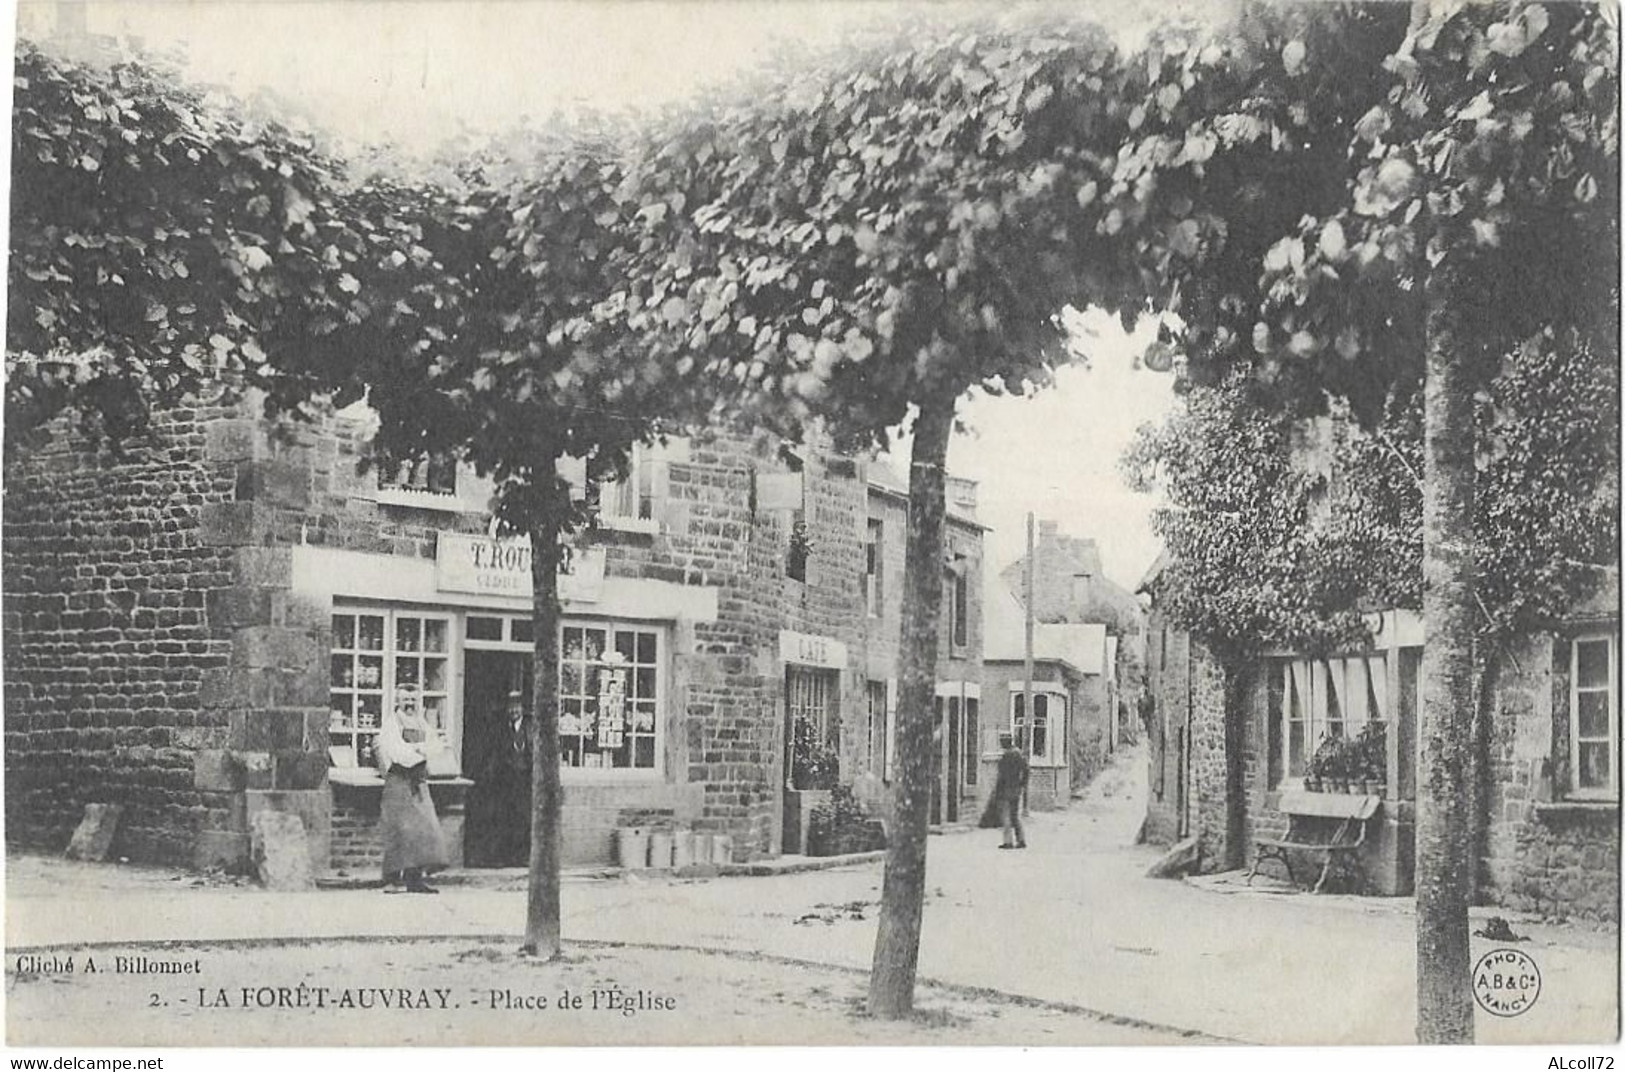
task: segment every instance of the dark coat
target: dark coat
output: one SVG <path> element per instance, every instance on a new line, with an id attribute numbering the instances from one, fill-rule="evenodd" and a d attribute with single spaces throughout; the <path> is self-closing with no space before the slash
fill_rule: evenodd
<path id="1" fill-rule="evenodd" d="M 997 773 L 993 795 L 995 799 L 1018 799 L 1028 784 L 1029 771 L 1028 762 L 1021 752 L 1013 747 L 1009 747 L 1002 753 L 998 762 Z"/>

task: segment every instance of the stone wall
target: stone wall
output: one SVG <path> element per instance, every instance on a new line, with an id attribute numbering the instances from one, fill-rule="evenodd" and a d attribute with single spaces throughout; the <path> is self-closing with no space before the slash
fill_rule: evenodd
<path id="1" fill-rule="evenodd" d="M 1239 866 L 1245 823 L 1241 814 L 1247 805 L 1242 777 L 1231 765 L 1231 757 L 1245 750 L 1244 710 L 1232 710 L 1230 676 L 1218 657 L 1208 648 L 1168 622 L 1161 609 L 1153 606 L 1147 629 L 1146 687 L 1149 698 L 1148 755 L 1150 785 L 1144 839 L 1153 844 L 1171 844 L 1182 837 L 1197 837 L 1199 869 L 1205 873 Z"/>
<path id="2" fill-rule="evenodd" d="M 206 426 L 227 410 L 201 406 L 157 415 L 151 436 L 126 444 L 123 456 L 97 449 L 61 422 L 49 444 L 7 466 L 0 554 L 4 591 L 6 806 L 8 839 L 12 844 L 56 850 L 64 846 L 87 801 L 119 803 L 125 808 L 113 855 L 171 863 L 189 863 L 196 829 L 225 817 L 235 806 L 228 793 L 195 785 L 193 755 L 224 740 L 230 732 L 228 713 L 203 704 L 207 680 L 233 661 L 233 643 L 209 618 L 213 601 L 236 583 L 232 551 L 210 537 L 207 513 L 236 499 L 240 478 L 233 465 L 208 451 Z"/>
<path id="3" fill-rule="evenodd" d="M 1570 800 L 1566 783 L 1569 692 L 1570 638 L 1545 634 L 1522 641 L 1500 655 L 1484 742 L 1487 779 L 1480 858 L 1481 900 L 1552 917 L 1619 922 L 1619 803 Z"/>
<path id="4" fill-rule="evenodd" d="M 326 775 L 331 602 L 294 594 L 294 549 L 315 547 L 432 562 L 441 532 L 485 532 L 490 485 L 462 472 L 456 498 L 432 504 L 380 493 L 377 475 L 359 467 L 369 432 L 363 421 L 333 414 L 313 424 L 270 426 L 246 403 L 161 414 L 152 437 L 116 459 L 66 433 L 9 471 L 4 507 L 7 806 L 12 842 L 54 848 L 64 844 L 86 801 L 126 805 L 117 853 L 143 860 L 239 867 L 246 858 L 248 821 L 261 808 L 294 811 L 310 831 L 314 866 L 369 866 L 372 859 L 354 802 L 336 807 Z M 779 851 L 784 757 L 784 679 L 778 632 L 785 629 L 837 639 L 850 653 L 841 674 L 842 766 L 849 782 L 869 776 L 866 684 L 877 664 L 894 678 L 906 525 L 901 509 L 886 535 L 887 614 L 866 621 L 863 584 L 870 497 L 862 465 L 815 445 L 801 452 L 802 504 L 814 548 L 805 581 L 785 575 L 793 511 L 759 506 L 758 482 L 792 467 L 774 445 L 716 436 L 664 454 L 654 473 L 656 531 L 597 530 L 581 537 L 606 549 L 606 575 L 714 588 L 718 595 L 716 621 L 679 621 L 673 630 L 665 781 L 615 787 L 611 801 L 595 785 L 567 786 L 566 853 L 606 863 L 617 813 L 628 808 L 666 806 L 698 829 L 732 835 L 736 857 L 747 859 Z M 980 583 L 972 583 L 969 644 L 944 653 L 944 676 L 980 679 Z M 980 529 L 955 523 L 948 538 L 975 582 L 980 580 Z"/>

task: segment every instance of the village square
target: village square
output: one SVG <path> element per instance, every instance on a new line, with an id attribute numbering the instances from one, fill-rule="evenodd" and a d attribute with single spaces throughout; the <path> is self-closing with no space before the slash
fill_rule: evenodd
<path id="1" fill-rule="evenodd" d="M 24 4 L 15 47 L 3 529 L 7 1041 L 14 1046 L 807 1044 L 1074 1045 L 1613 1044 L 1619 1028 L 1620 706 L 1617 11 L 1517 2 L 1018 7 L 789 4 L 777 13 L 637 5 L 335 5 L 311 44 L 284 4 L 181 20 L 164 5 Z M 649 58 L 664 30 L 717 48 L 680 77 Z M 533 77 L 514 67 L 525 40 L 550 43 Z M 378 36 L 353 71 L 327 53 Z M 580 41 L 602 45 L 601 100 Z"/>

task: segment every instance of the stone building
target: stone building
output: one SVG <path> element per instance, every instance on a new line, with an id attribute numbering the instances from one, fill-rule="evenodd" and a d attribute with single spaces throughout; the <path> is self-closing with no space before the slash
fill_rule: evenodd
<path id="1" fill-rule="evenodd" d="M 976 819 L 978 802 L 984 795 L 977 742 L 982 739 L 982 685 L 984 640 L 983 547 L 987 527 L 977 520 L 976 484 L 970 481 L 948 476 L 942 611 L 940 616 L 935 719 L 936 770 L 930 808 L 931 823 L 952 823 Z M 868 748 L 870 776 L 859 783 L 859 795 L 882 810 L 889 809 L 895 749 L 908 502 L 906 484 L 889 466 L 876 461 L 869 466 L 865 603 L 867 640 L 865 682 L 871 736 Z"/>
<path id="2" fill-rule="evenodd" d="M 998 585 L 988 601 L 988 640 L 985 654 L 984 687 L 988 711 L 994 713 L 984 729 L 982 745 L 985 774 L 991 779 L 999 758 L 998 734 L 1010 733 L 1029 758 L 1029 806 L 1041 809 L 1064 808 L 1075 792 L 1081 791 L 1101 768 L 1112 746 L 1115 637 L 1109 637 L 1103 623 L 1034 623 L 1031 729 L 1026 718 L 1025 609 L 1013 594 Z"/>
<path id="3" fill-rule="evenodd" d="M 1035 621 L 1047 624 L 1093 624 L 1103 626 L 1110 651 L 1110 669 L 1105 676 L 1108 693 L 1105 748 L 1108 753 L 1137 733 L 1137 726 L 1128 697 L 1138 690 L 1139 652 L 1143 645 L 1144 613 L 1136 597 L 1104 574 L 1099 547 L 1094 539 L 1061 533 L 1055 521 L 1039 519 L 1033 554 L 1036 565 L 1033 588 Z M 1026 556 L 1022 556 L 1000 571 L 999 583 L 1019 600 L 1024 600 Z M 1082 780 L 1082 770 L 1074 769 L 1074 777 Z"/>
<path id="4" fill-rule="evenodd" d="M 301 816 L 317 870 L 375 867 L 379 777 L 371 760 L 379 719 L 387 705 L 418 703 L 441 730 L 430 785 L 459 857 L 474 866 L 522 863 L 529 834 L 526 737 L 532 650 L 528 546 L 491 536 L 487 487 L 466 470 L 430 464 L 386 475 L 357 468 L 370 431 L 364 414 L 339 413 L 315 424 L 271 427 L 245 405 L 220 403 L 160 413 L 149 436 L 115 457 L 63 430 L 49 447 L 12 465 L 4 505 L 6 818 L 12 843 L 60 848 L 88 801 L 125 805 L 116 852 L 137 860 L 240 867 L 253 814 L 268 808 Z M 561 586 L 561 734 L 564 757 L 564 859 L 569 866 L 610 862 L 615 827 L 652 820 L 728 835 L 741 860 L 782 852 L 797 720 L 810 722 L 842 781 L 883 804 L 886 729 L 895 677 L 895 616 L 870 616 L 871 601 L 897 595 L 904 525 L 888 521 L 901 493 L 869 479 L 869 460 L 716 436 L 639 451 L 627 480 L 597 488 L 599 527 L 575 539 Z M 947 638 L 950 679 L 974 683 L 979 659 L 980 526 L 961 520 L 950 538 L 969 563 L 965 624 Z"/>
<path id="5" fill-rule="evenodd" d="M 1370 821 L 1359 865 L 1368 892 L 1406 896 L 1413 892 L 1417 730 L 1424 631 L 1419 616 L 1402 610 L 1370 615 L 1371 645 L 1319 658 L 1274 650 L 1241 664 L 1228 662 L 1170 622 L 1157 594 L 1165 559 L 1158 559 L 1140 588 L 1150 596 L 1147 667 L 1150 792 L 1145 834 L 1157 844 L 1195 836 L 1201 871 L 1216 871 L 1252 863 L 1254 838 L 1284 833 L 1283 792 L 1301 791 L 1315 747 L 1332 735 L 1355 739 L 1366 726 L 1381 725 L 1385 750 L 1380 809 Z M 1552 631 L 1520 637 L 1501 648 L 1490 669 L 1474 760 L 1479 788 L 1473 814 L 1476 867 L 1472 878 L 1478 902 L 1563 917 L 1617 922 L 1619 907 L 1619 592 L 1617 571 L 1609 571 L 1605 584 Z"/>

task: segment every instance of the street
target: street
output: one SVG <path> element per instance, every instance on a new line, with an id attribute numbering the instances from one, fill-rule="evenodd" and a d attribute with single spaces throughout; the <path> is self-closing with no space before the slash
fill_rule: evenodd
<path id="1" fill-rule="evenodd" d="M 1415 972 L 1412 916 L 1402 901 L 1283 892 L 1276 884 L 1229 894 L 1207 885 L 1142 877 L 1159 850 L 1132 844 L 1146 803 L 1143 753 L 1126 751 L 1068 811 L 1032 815 L 1027 852 L 997 852 L 997 831 L 954 832 L 931 838 L 921 973 L 927 979 L 1076 1007 L 1152 1029 L 1140 1041 L 1180 1041 L 1177 1031 L 1265 1044 L 1405 1043 L 1413 1040 Z M 447 885 L 439 897 L 389 897 L 370 889 L 280 895 L 232 885 L 191 886 L 158 870 L 71 865 L 27 857 L 13 860 L 8 881 L 8 975 L 20 947 L 284 938 L 517 935 L 525 906 L 522 892 Z M 565 938 L 754 953 L 862 970 L 871 956 L 881 867 L 874 864 L 765 878 L 674 879 L 665 876 L 567 879 L 564 891 Z M 1513 919 L 1543 977 L 1540 998 L 1529 1013 L 1508 1019 L 1478 1013 L 1478 1041 L 1487 1043 L 1604 1041 L 1616 1035 L 1616 935 Z M 1077 1029 L 1043 1041 L 1088 1043 L 1101 1024 L 1079 1018 Z M 1474 938 L 1474 959 L 1500 943 Z"/>

